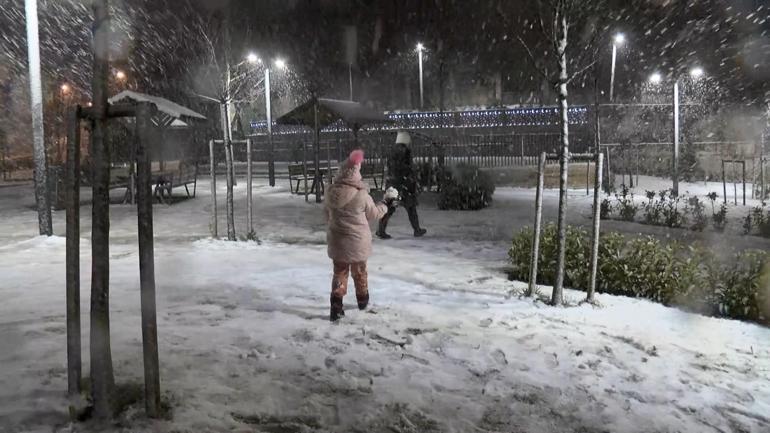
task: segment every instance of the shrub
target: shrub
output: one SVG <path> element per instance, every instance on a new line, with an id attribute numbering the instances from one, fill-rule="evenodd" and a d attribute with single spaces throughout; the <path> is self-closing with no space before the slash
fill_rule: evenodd
<path id="1" fill-rule="evenodd" d="M 712 214 L 713 225 L 716 231 L 723 231 L 726 225 L 727 221 L 727 206 L 724 202 L 720 207 L 720 210 L 717 212 Z"/>
<path id="2" fill-rule="evenodd" d="M 441 177 L 440 191 L 438 199 L 438 208 L 444 210 L 448 209 L 457 210 L 478 210 L 490 205 L 495 188 L 493 177 L 488 173 L 480 170 L 475 165 L 461 164 L 451 170 L 446 170 Z"/>
<path id="3" fill-rule="evenodd" d="M 629 188 L 623 185 L 620 196 L 616 194 L 616 198 L 618 202 L 618 209 L 620 218 L 625 221 L 633 221 L 637 211 L 638 207 L 634 201 L 634 197 L 633 193 L 629 192 Z"/>
<path id="4" fill-rule="evenodd" d="M 692 225 L 690 227 L 691 230 L 696 231 L 703 231 L 707 225 L 708 221 L 705 212 L 705 205 L 696 197 L 692 197 L 688 199 L 688 204 L 691 210 L 693 221 Z"/>
<path id="5" fill-rule="evenodd" d="M 600 219 L 608 219 L 610 218 L 613 211 L 613 206 L 610 200 L 606 198 L 603 198 L 600 204 Z"/>
<path id="6" fill-rule="evenodd" d="M 678 306 L 688 310 L 705 314 L 770 324 L 770 295 L 766 289 L 768 282 L 765 270 L 770 254 L 758 251 L 748 251 L 721 261 L 710 251 L 684 246 L 675 242 L 664 242 L 650 236 L 628 239 L 617 233 L 603 233 L 600 240 L 597 282 L 597 291 L 611 294 L 645 298 L 667 305 Z M 582 228 L 568 227 L 565 276 L 565 285 L 580 290 L 586 290 L 589 284 L 590 239 L 587 232 Z M 537 283 L 552 285 L 555 279 L 556 245 L 556 226 L 550 223 L 544 227 L 541 237 Z M 528 281 L 532 235 L 532 229 L 526 228 L 514 236 L 509 255 L 513 268 L 511 275 L 513 279 Z"/>

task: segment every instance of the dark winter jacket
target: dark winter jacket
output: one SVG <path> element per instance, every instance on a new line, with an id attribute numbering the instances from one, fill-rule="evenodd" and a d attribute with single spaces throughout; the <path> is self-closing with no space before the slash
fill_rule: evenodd
<path id="1" fill-rule="evenodd" d="M 417 174 L 414 169 L 412 162 L 411 150 L 405 144 L 397 143 L 393 148 L 388 158 L 387 171 L 387 186 L 391 186 L 399 190 L 402 203 L 406 206 L 416 205 L 418 189 Z"/>

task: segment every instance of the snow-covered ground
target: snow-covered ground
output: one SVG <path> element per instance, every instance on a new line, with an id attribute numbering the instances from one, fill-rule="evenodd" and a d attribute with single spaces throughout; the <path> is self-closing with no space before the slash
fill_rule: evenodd
<path id="1" fill-rule="evenodd" d="M 442 212 L 430 209 L 428 196 L 420 214 L 430 234 L 420 240 L 411 238 L 403 210 L 398 212 L 392 224 L 393 241 L 378 241 L 369 267 L 372 310 L 360 313 L 349 294 L 347 316 L 339 325 L 327 322 L 331 268 L 325 253 L 323 220 L 319 206 L 289 195 L 285 188 L 258 187 L 255 196 L 256 228 L 264 244 L 208 240 L 208 194 L 206 181 L 199 184 L 199 197 L 170 206 L 156 205 L 156 268 L 162 388 L 173 407 L 173 420 L 151 421 L 142 418 L 141 409 L 128 411 L 114 427 L 67 424 L 64 309 L 64 238 L 38 238 L 29 187 L 0 188 L 0 307 L 0 432 L 118 431 L 123 432 L 646 432 L 770 432 L 770 330 L 752 324 L 701 317 L 640 300 L 599 295 L 603 307 L 554 308 L 506 293 L 523 285 L 505 280 L 506 250 L 512 231 L 531 223 L 531 190 L 498 189 L 493 207 L 480 212 Z M 112 206 L 111 303 L 113 357 L 117 383 L 141 383 L 142 372 L 135 214 L 129 205 Z M 88 371 L 89 208 L 84 205 L 83 278 L 84 372 Z M 590 199 L 575 191 L 571 220 L 585 223 Z M 546 219 L 555 213 L 555 192 L 546 193 Z M 609 222 L 628 231 L 659 229 L 633 224 Z M 57 235 L 63 233 L 63 213 L 55 213 Z M 245 215 L 240 205 L 237 226 L 244 233 Z M 567 297 L 577 302 L 583 294 L 568 291 Z M 726 235 L 736 245 L 748 238 Z M 242 197 L 245 182 L 240 182 L 236 193 Z"/>

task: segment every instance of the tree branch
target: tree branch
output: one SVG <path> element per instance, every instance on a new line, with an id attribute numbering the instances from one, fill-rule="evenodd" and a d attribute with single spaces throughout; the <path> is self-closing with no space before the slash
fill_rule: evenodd
<path id="1" fill-rule="evenodd" d="M 531 64 L 534 68 L 542 77 L 548 81 L 550 80 L 545 71 L 538 66 L 533 54 L 528 46 L 521 37 L 520 35 L 517 35 L 517 38 L 526 51 Z"/>

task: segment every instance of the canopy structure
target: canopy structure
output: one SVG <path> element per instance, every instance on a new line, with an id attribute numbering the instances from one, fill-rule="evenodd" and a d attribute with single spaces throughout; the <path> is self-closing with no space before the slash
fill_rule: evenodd
<path id="1" fill-rule="evenodd" d="M 320 130 L 340 120 L 344 122 L 349 128 L 355 131 L 368 124 L 387 123 L 391 120 L 382 113 L 368 107 L 359 102 L 324 98 L 311 98 L 311 99 L 275 120 L 277 124 L 290 125 L 303 125 Z M 318 118 L 316 124 L 316 107 L 318 111 Z"/>
<path id="2" fill-rule="evenodd" d="M 141 93 L 129 90 L 125 90 L 108 99 L 109 104 L 115 104 L 123 102 L 149 102 L 156 106 L 158 113 L 152 120 L 157 126 L 164 127 L 183 127 L 188 126 L 193 122 L 206 120 L 206 117 L 190 109 L 164 98 Z"/>
<path id="3" fill-rule="evenodd" d="M 320 203 L 323 180 L 323 174 L 320 165 L 320 143 L 319 136 L 322 129 L 338 121 L 342 121 L 352 130 L 357 148 L 358 131 L 362 126 L 370 124 L 384 124 L 390 122 L 389 118 L 382 113 L 376 111 L 360 103 L 360 102 L 313 97 L 311 99 L 276 119 L 276 124 L 285 125 L 306 126 L 314 129 L 315 134 L 314 147 L 314 156 L 313 183 L 316 198 L 316 202 Z M 327 146 L 327 166 L 326 171 L 330 183 L 332 179 L 331 154 Z M 303 159 L 303 171 L 307 180 L 307 158 L 306 155 Z M 307 150 L 303 140 L 303 154 L 307 155 Z M 305 198 L 308 199 L 308 189 L 305 185 Z"/>

